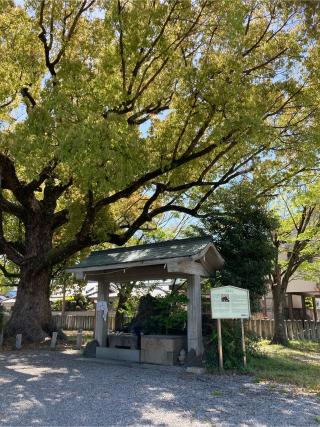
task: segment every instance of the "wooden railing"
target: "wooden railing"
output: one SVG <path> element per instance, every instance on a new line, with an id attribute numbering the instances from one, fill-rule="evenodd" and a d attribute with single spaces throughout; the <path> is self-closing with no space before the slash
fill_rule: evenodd
<path id="1" fill-rule="evenodd" d="M 320 341 L 320 322 L 316 322 L 311 320 L 286 320 L 285 323 L 286 328 L 286 332 L 288 339 L 290 339 Z M 258 320 L 249 320 L 245 322 L 245 326 L 247 330 L 255 333 L 259 337 L 265 339 L 271 339 L 274 333 L 274 320 L 256 319 Z"/>

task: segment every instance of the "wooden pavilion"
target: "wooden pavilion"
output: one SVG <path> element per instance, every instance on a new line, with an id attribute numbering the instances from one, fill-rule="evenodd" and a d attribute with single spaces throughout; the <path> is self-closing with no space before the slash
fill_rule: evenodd
<path id="1" fill-rule="evenodd" d="M 107 318 L 109 287 L 110 283 L 122 283 L 132 281 L 140 281 L 162 280 L 178 278 L 186 279 L 188 284 L 187 293 L 188 298 L 187 317 L 187 349 L 189 353 L 192 349 L 198 357 L 203 353 L 202 330 L 201 285 L 201 278 L 212 277 L 217 270 L 222 268 L 224 261 L 215 247 L 210 236 L 180 239 L 154 243 L 92 252 L 88 257 L 68 270 L 78 278 L 98 282 L 98 297 L 96 314 L 95 337 L 101 347 L 106 346 L 107 338 Z"/>

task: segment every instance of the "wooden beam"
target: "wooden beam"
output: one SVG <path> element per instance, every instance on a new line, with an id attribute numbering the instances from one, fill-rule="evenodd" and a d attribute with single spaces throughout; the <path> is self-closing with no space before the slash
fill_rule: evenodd
<path id="1" fill-rule="evenodd" d="M 171 262 L 167 264 L 167 271 L 170 272 L 189 274 L 193 275 L 197 275 L 205 277 L 209 277 L 210 275 L 207 270 L 203 267 L 201 263 L 194 261 L 189 261 Z"/>
<path id="2" fill-rule="evenodd" d="M 111 270 L 106 270 L 87 272 L 86 275 L 86 280 L 98 281 L 101 280 L 106 280 L 110 282 L 121 282 L 136 281 L 159 280 L 163 280 L 175 278 L 187 278 L 189 274 L 183 273 L 168 272 L 167 265 L 159 265 L 155 266 L 135 267 L 134 268 Z"/>

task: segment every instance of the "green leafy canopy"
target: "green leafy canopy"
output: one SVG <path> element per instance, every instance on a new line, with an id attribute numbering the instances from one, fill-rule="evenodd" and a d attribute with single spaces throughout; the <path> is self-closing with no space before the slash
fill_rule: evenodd
<path id="1" fill-rule="evenodd" d="M 0 247 L 13 262 L 21 267 L 27 257 L 50 267 L 85 248 L 100 243 L 124 244 L 148 222 L 170 210 L 200 216 L 203 203 L 217 189 L 244 175 L 255 183 L 255 191 L 269 194 L 272 189 L 314 162 L 318 141 L 317 108 L 319 80 L 315 70 L 319 60 L 316 36 L 307 32 L 303 4 L 274 1 L 247 1 L 175 0 L 166 2 L 158 0 L 27 0 L 21 7 L 8 0 L 1 2 L 0 11 L 0 122 L 1 216 Z M 50 242 L 31 250 L 31 229 L 44 240 L 45 235 Z M 20 236 L 7 225 L 15 217 L 23 229 Z M 308 156 L 297 155 L 297 149 Z"/>

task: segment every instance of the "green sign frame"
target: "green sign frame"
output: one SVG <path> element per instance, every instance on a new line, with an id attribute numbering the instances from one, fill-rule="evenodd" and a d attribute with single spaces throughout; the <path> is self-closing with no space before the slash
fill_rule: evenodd
<path id="1" fill-rule="evenodd" d="M 249 290 L 232 286 L 223 286 L 225 287 L 211 288 L 211 307 L 212 319 L 246 319 L 250 318 L 251 313 L 250 306 Z"/>

